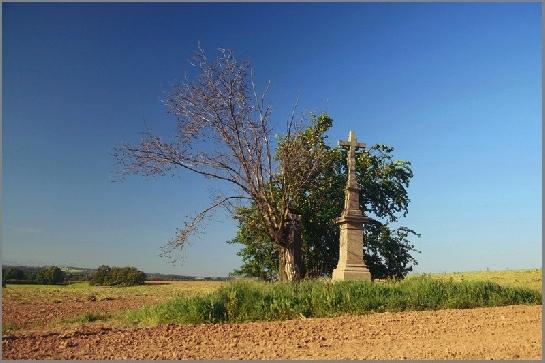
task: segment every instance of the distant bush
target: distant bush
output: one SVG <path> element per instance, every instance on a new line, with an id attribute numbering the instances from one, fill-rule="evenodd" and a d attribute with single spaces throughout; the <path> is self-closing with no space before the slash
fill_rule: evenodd
<path id="1" fill-rule="evenodd" d="M 90 275 L 89 282 L 91 285 L 106 286 L 131 286 L 144 284 L 146 276 L 144 272 L 140 271 L 134 267 L 112 267 L 103 265 L 98 268 L 96 272 Z"/>
<path id="2" fill-rule="evenodd" d="M 371 312 L 415 310 L 432 310 L 450 308 L 471 308 L 485 306 L 499 306 L 517 304 L 541 304 L 541 293 L 530 289 L 506 287 L 490 282 L 476 281 L 468 282 L 438 281 L 423 277 L 398 282 L 378 283 L 350 281 L 343 282 L 305 281 L 296 284 L 290 283 L 274 283 L 240 282 L 231 283 L 205 296 L 176 298 L 164 304 L 146 307 L 126 313 L 126 319 L 133 323 L 155 324 L 166 323 L 200 323 L 237 322 L 292 319 L 303 317 L 329 317 L 345 314 L 363 314 Z"/>
<path id="3" fill-rule="evenodd" d="M 67 282 L 79 282 L 88 281 L 90 276 L 90 273 L 75 273 L 71 272 L 66 274 L 66 278 L 65 278 Z"/>

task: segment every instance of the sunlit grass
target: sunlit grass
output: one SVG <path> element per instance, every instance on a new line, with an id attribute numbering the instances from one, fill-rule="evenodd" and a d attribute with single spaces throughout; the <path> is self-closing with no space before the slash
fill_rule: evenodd
<path id="1" fill-rule="evenodd" d="M 346 314 L 363 314 L 372 312 L 418 310 L 433 310 L 451 308 L 468 308 L 541 303 L 541 293 L 532 289 L 502 286 L 492 282 L 474 281 L 443 281 L 424 276 L 412 278 L 398 282 L 373 283 L 366 281 L 350 281 L 336 282 L 312 280 L 295 283 L 236 282 L 227 284 L 221 288 L 207 295 L 174 298 L 166 303 L 142 308 L 126 312 L 122 317 L 129 323 L 148 325 L 171 323 L 210 323 L 292 319 L 302 317 L 330 317 Z"/>

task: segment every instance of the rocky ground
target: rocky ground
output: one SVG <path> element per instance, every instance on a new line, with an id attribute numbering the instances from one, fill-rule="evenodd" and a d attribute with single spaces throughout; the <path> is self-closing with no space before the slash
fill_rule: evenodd
<path id="1" fill-rule="evenodd" d="M 123 329 L 96 325 L 79 327 L 61 332 L 18 332 L 2 337 L 3 359 L 280 359 L 529 359 L 542 359 L 542 306 L 509 306 L 502 307 L 473 309 L 391 313 L 379 313 L 362 316 L 348 316 L 333 318 L 235 324 L 170 325 L 156 327 Z"/>

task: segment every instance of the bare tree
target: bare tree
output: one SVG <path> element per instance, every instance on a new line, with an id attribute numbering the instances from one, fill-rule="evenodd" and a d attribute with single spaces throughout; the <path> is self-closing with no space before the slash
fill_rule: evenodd
<path id="1" fill-rule="evenodd" d="M 287 122 L 285 134 L 273 146 L 271 120 L 271 106 L 266 103 L 270 82 L 263 93 L 258 94 L 249 61 L 237 61 L 231 50 L 219 49 L 219 56 L 211 63 L 200 46 L 191 61 L 198 73 L 192 80 L 187 79 L 175 86 L 165 102 L 170 113 L 176 116 L 176 130 L 172 141 L 166 141 L 147 132 L 137 145 L 124 144 L 116 148 L 115 155 L 120 165 L 120 174 L 163 175 L 177 168 L 187 170 L 232 186 L 233 193 L 219 196 L 213 200 L 211 205 L 186 222 L 163 248 L 163 255 L 172 257 L 174 252 L 181 250 L 206 217 L 215 210 L 222 207 L 233 213 L 233 203 L 244 200 L 255 203 L 265 223 L 269 236 L 279 250 L 282 262 L 280 278 L 291 281 L 300 279 L 299 253 L 300 241 L 290 233 L 290 226 L 297 225 L 297 217 L 292 214 L 290 209 L 295 199 L 319 171 L 325 157 L 321 149 L 314 147 L 320 134 L 303 129 L 301 123 L 295 123 L 294 112 Z"/>

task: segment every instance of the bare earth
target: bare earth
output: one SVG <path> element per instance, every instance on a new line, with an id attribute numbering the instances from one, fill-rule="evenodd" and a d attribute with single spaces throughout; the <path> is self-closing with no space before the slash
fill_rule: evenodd
<path id="1" fill-rule="evenodd" d="M 537 360 L 542 358 L 542 306 L 520 306 L 505 307 L 393 313 L 379 313 L 362 316 L 346 316 L 335 318 L 233 324 L 170 325 L 148 328 L 121 329 L 94 325 L 60 333 L 52 332 L 46 333 L 20 332 L 2 338 L 3 359 L 238 359 L 533 359 Z"/>
<path id="2" fill-rule="evenodd" d="M 79 301 L 56 303 L 20 303 L 4 302 L 2 309 L 3 320 L 15 325 L 21 329 L 30 329 L 36 326 L 46 328 L 57 323 L 61 319 L 68 319 L 73 318 L 88 311 L 99 312 L 104 314 L 116 312 L 123 309 L 132 308 L 137 308 L 152 303 L 156 303 L 156 300 L 152 298 L 118 298 L 110 300 L 84 301 Z"/>

